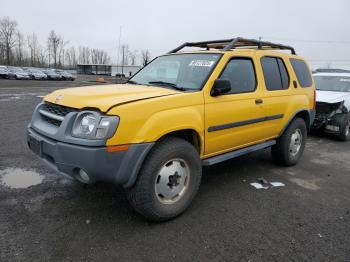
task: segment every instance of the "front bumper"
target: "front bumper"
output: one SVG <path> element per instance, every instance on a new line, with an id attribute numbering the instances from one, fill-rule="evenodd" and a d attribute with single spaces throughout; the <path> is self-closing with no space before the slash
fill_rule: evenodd
<path id="1" fill-rule="evenodd" d="M 322 130 L 327 133 L 338 134 L 340 133 L 340 130 L 342 118 L 344 114 L 337 114 L 329 116 L 330 115 L 317 114 L 314 122 L 312 126 L 312 129 L 317 130 Z"/>
<path id="2" fill-rule="evenodd" d="M 40 134 L 33 130 L 29 124 L 27 131 L 27 139 L 29 148 L 49 165 L 62 174 L 86 183 L 79 175 L 80 168 L 85 171 L 89 178 L 89 183 L 100 181 L 108 182 L 129 187 L 136 181 L 137 175 L 144 160 L 147 154 L 152 147 L 154 143 L 143 143 L 130 145 L 127 151 L 107 153 L 106 147 L 96 146 L 83 146 L 66 143 L 54 140 Z"/>

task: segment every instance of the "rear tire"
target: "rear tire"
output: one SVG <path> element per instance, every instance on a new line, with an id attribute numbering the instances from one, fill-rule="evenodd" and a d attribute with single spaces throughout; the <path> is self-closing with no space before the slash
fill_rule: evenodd
<path id="1" fill-rule="evenodd" d="M 307 135 L 307 131 L 306 124 L 304 120 L 300 118 L 295 118 L 289 125 L 282 135 L 278 139 L 276 145 L 272 146 L 271 150 L 273 159 L 279 164 L 287 166 L 291 166 L 297 164 L 301 157 L 303 153 L 305 146 Z"/>
<path id="2" fill-rule="evenodd" d="M 201 180 L 202 170 L 202 166 L 198 151 L 189 143 L 185 140 L 174 137 L 168 137 L 158 142 L 154 147 L 147 157 L 141 169 L 136 182 L 134 186 L 126 190 L 127 197 L 129 202 L 137 212 L 141 214 L 149 220 L 158 222 L 172 219 L 184 212 L 191 203 L 198 190 Z"/>
<path id="3" fill-rule="evenodd" d="M 339 140 L 342 141 L 346 141 L 350 140 L 350 119 L 349 115 L 344 115 L 342 118 L 340 127 Z"/>

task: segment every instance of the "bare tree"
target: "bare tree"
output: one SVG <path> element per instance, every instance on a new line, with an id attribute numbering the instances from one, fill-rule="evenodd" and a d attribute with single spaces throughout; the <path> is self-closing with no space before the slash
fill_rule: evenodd
<path id="1" fill-rule="evenodd" d="M 90 62 L 91 51 L 90 48 L 86 47 L 79 47 L 78 50 L 79 54 L 78 56 L 78 60 L 80 64 L 89 64 Z"/>
<path id="2" fill-rule="evenodd" d="M 59 66 L 64 67 L 65 65 L 65 59 L 64 61 L 65 57 L 65 47 L 68 43 L 67 40 L 66 42 L 62 42 L 62 44 L 60 45 L 58 54 L 59 60 L 58 62 Z"/>
<path id="3" fill-rule="evenodd" d="M 1 40 L 0 43 L 0 62 L 2 65 L 5 61 L 6 52 L 5 48 L 6 49 L 4 44 Z"/>
<path id="4" fill-rule="evenodd" d="M 54 67 L 57 67 L 60 63 L 60 57 L 62 53 L 65 43 L 62 37 L 57 34 L 56 34 L 54 30 L 52 30 L 49 34 L 47 42 L 47 44 L 49 52 L 49 60 L 53 59 L 54 65 Z"/>
<path id="5" fill-rule="evenodd" d="M 124 44 L 124 45 L 121 46 L 121 51 L 120 49 L 121 55 L 121 59 L 120 64 L 123 65 L 128 65 L 129 63 L 129 56 L 130 52 L 129 50 L 129 46 Z"/>
<path id="6" fill-rule="evenodd" d="M 5 49 L 6 59 L 7 64 L 10 65 L 11 61 L 12 49 L 15 46 L 16 42 L 17 23 L 15 20 L 11 20 L 8 16 L 4 18 L 0 19 L 0 41 L 2 42 Z"/>
<path id="7" fill-rule="evenodd" d="M 43 48 L 40 44 L 37 36 L 34 32 L 28 36 L 24 37 L 18 29 L 17 31 L 17 22 L 7 17 L 3 18 L 0 18 L 0 64 L 15 64 L 21 66 L 31 65 L 32 66 L 45 66 L 47 65 L 57 67 L 64 67 L 67 65 L 71 68 L 75 68 L 78 62 L 85 64 L 93 63 L 100 64 L 106 64 L 110 63 L 110 57 L 108 53 L 101 49 L 91 49 L 88 47 L 80 47 L 77 49 L 74 47 L 66 48 L 68 41 L 64 41 L 64 39 L 53 30 L 49 33 L 46 44 L 46 48 Z M 128 45 L 123 45 L 123 58 L 124 64 L 129 64 L 129 57 L 132 64 L 134 64 L 136 53 L 134 52 L 130 52 Z"/>
<path id="8" fill-rule="evenodd" d="M 150 62 L 151 58 L 151 55 L 149 50 L 144 50 L 142 51 L 141 52 L 142 65 L 144 66 L 146 65 Z"/>
<path id="9" fill-rule="evenodd" d="M 137 50 L 132 50 L 134 51 L 129 51 L 129 56 L 131 66 L 132 65 L 136 65 L 137 54 Z"/>
<path id="10" fill-rule="evenodd" d="M 36 66 L 37 58 L 38 46 L 38 42 L 37 35 L 34 33 L 33 33 L 27 37 L 27 41 L 30 54 L 30 65 L 32 66 Z"/>
<path id="11" fill-rule="evenodd" d="M 98 49 L 92 49 L 91 52 L 91 62 L 94 64 L 106 64 L 110 62 L 110 58 L 108 54 L 104 50 Z"/>
<path id="12" fill-rule="evenodd" d="M 66 58 L 67 64 L 69 68 L 75 68 L 77 64 L 77 60 L 76 51 L 75 47 L 70 47 L 70 48 L 66 50 Z"/>
<path id="13" fill-rule="evenodd" d="M 46 66 L 47 54 L 46 49 L 39 45 L 38 48 L 37 54 L 38 64 L 40 67 L 44 67 Z"/>
<path id="14" fill-rule="evenodd" d="M 17 39 L 16 52 L 16 64 L 19 65 L 23 65 L 24 63 L 24 38 L 20 31 L 17 31 L 16 34 Z"/>

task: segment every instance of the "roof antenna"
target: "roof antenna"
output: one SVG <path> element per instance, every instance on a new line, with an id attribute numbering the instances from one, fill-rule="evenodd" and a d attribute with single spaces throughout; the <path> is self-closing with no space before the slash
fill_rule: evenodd
<path id="1" fill-rule="evenodd" d="M 258 47 L 260 49 L 262 49 L 262 43 L 261 42 L 262 38 L 263 37 L 259 36 L 259 40 Z"/>

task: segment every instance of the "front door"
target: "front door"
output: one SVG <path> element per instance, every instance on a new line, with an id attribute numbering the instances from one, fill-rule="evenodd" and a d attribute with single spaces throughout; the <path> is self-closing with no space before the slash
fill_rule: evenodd
<path id="1" fill-rule="evenodd" d="M 228 62 L 218 78 L 230 80 L 231 86 L 231 91 L 226 94 L 214 97 L 207 92 L 205 95 L 205 157 L 209 157 L 253 144 L 266 138 L 264 127 L 264 118 L 266 114 L 264 110 L 264 102 L 262 98 L 263 93 L 263 87 L 259 83 L 255 69 L 254 57 L 232 57 Z"/>

